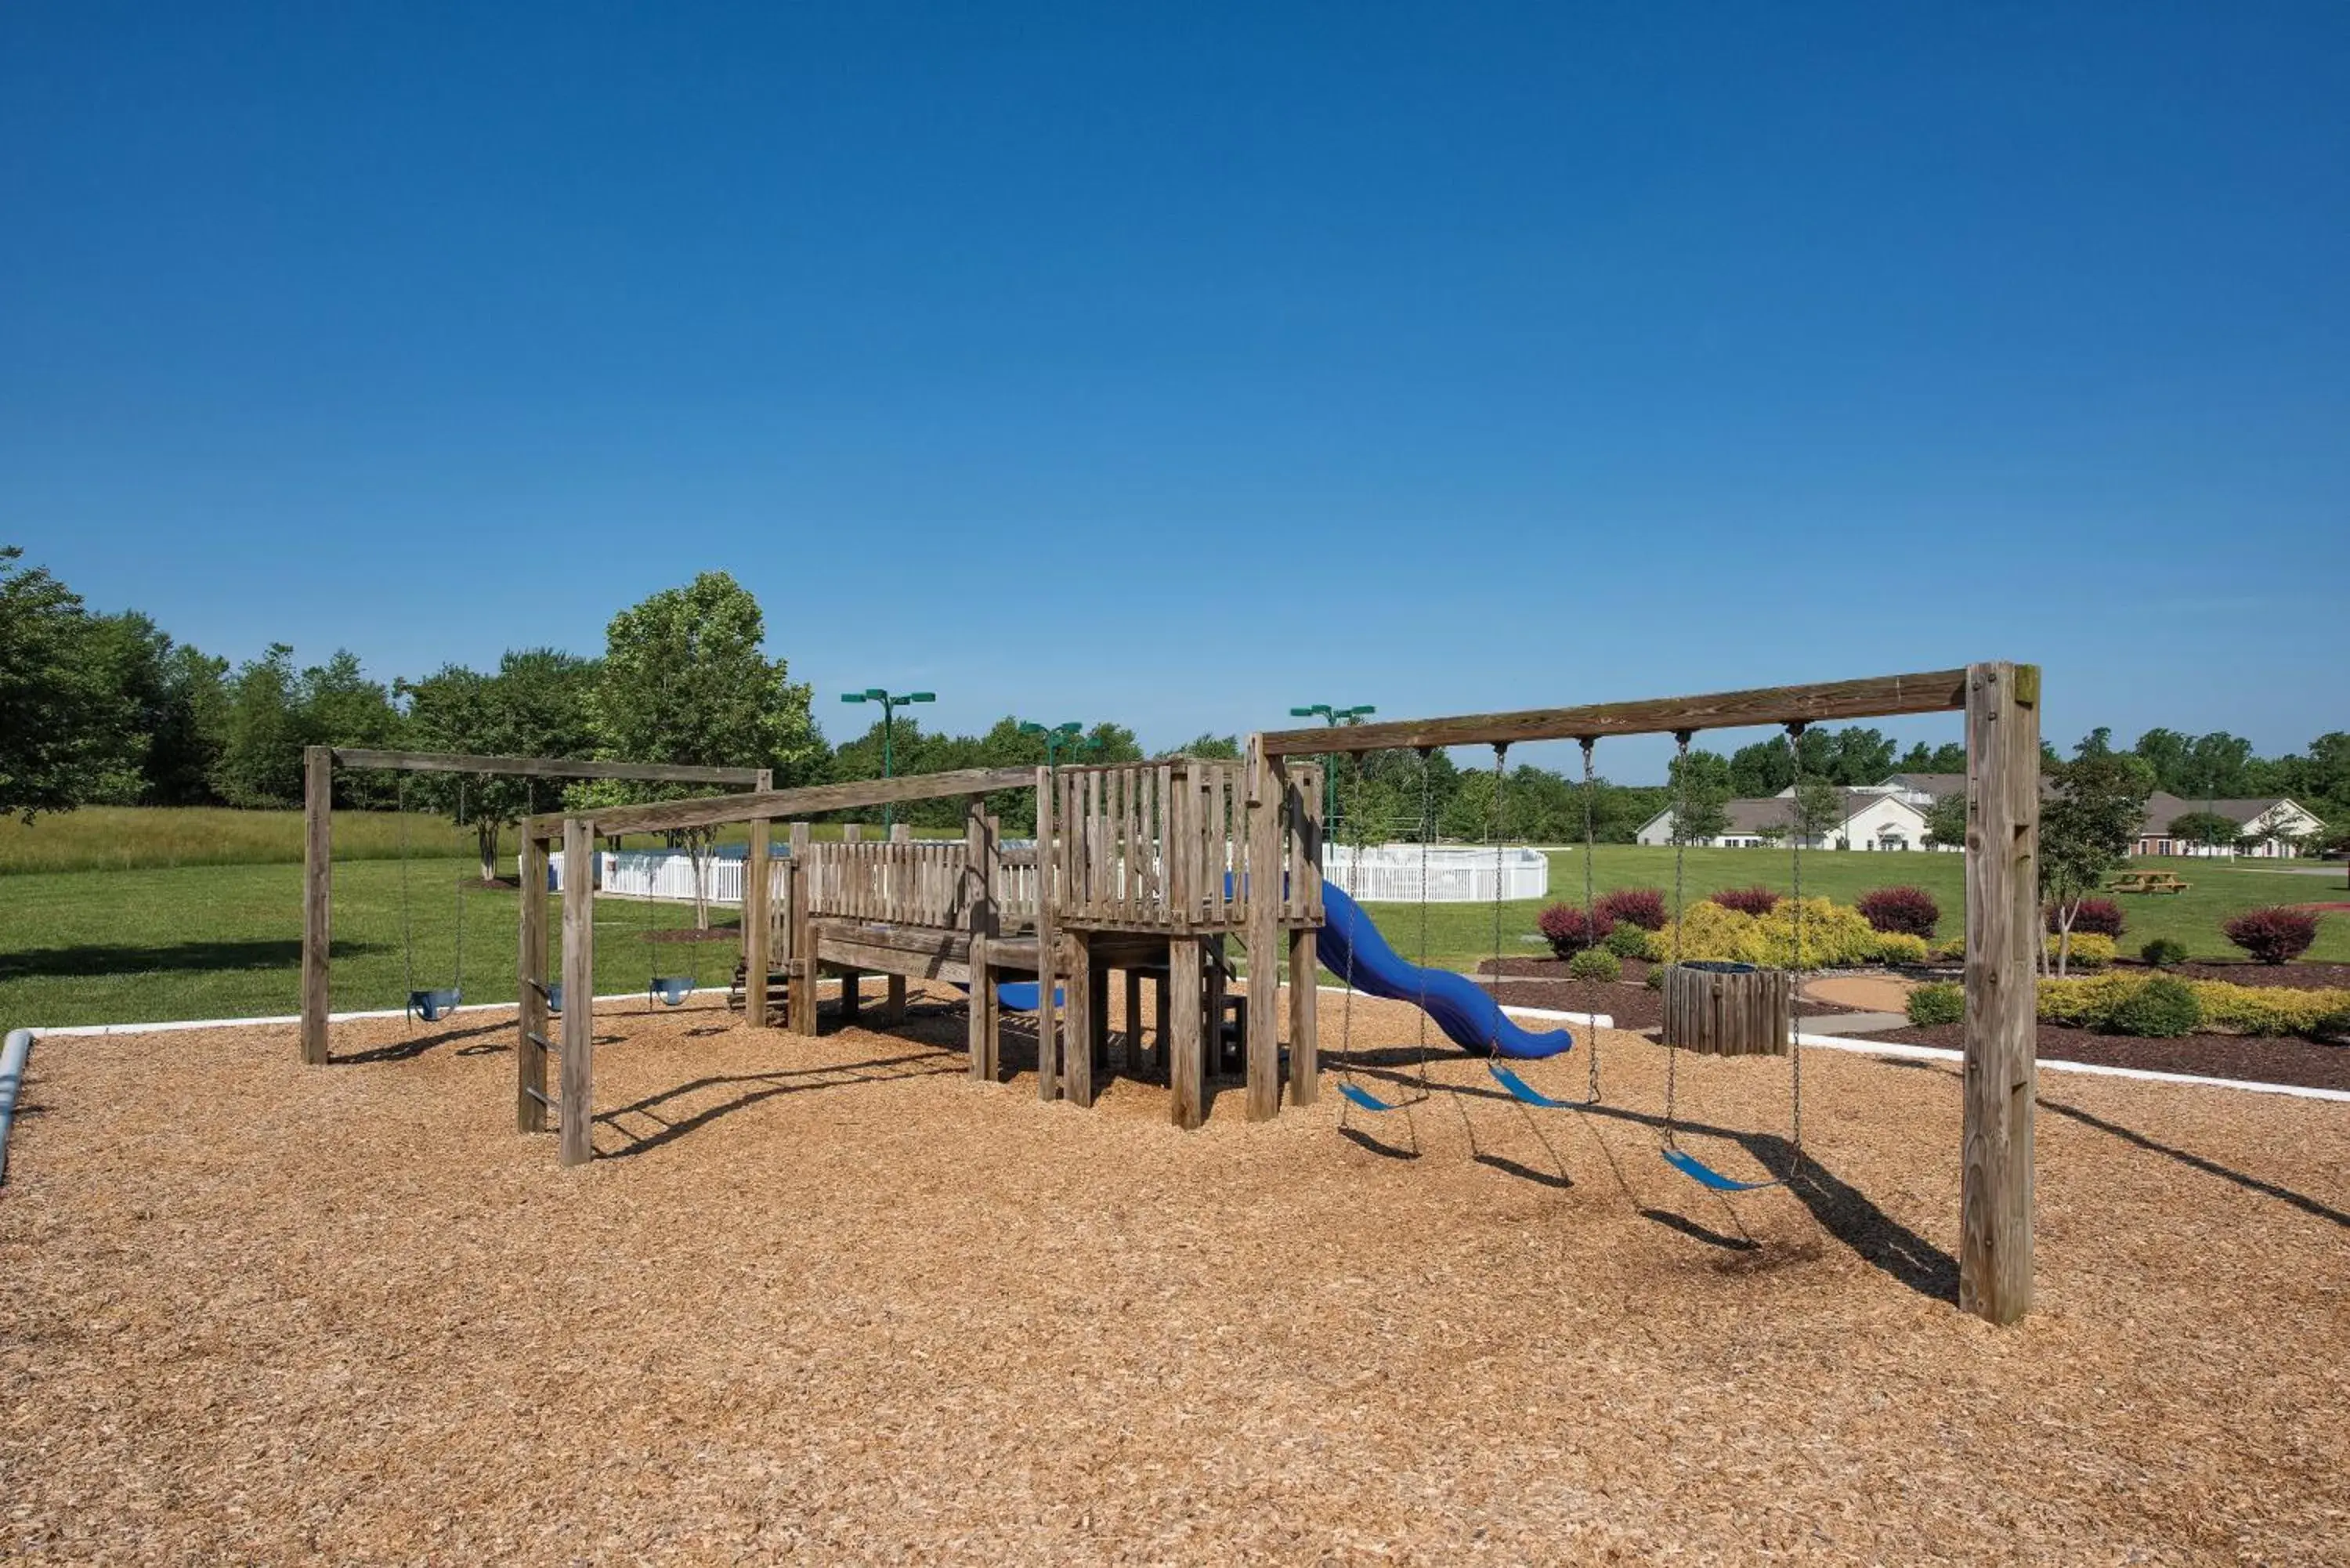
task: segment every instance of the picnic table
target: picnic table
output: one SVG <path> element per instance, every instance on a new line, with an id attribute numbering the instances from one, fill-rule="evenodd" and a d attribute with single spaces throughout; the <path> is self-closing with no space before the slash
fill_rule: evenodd
<path id="1" fill-rule="evenodd" d="M 2190 889 L 2191 884 L 2168 872 L 2131 871 L 2118 874 L 2109 887 L 2109 890 L 2121 893 L 2154 894 L 2158 893 L 2181 894 Z"/>

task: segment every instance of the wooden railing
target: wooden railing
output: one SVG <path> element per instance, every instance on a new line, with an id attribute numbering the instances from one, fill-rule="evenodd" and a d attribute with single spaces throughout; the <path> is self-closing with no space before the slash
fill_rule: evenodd
<path id="1" fill-rule="evenodd" d="M 1047 874 L 1056 919 L 1069 924 L 1112 929 L 1234 929 L 1245 924 L 1251 901 L 1263 888 L 1274 888 L 1282 922 L 1318 924 L 1323 915 L 1317 864 L 1321 803 L 1319 766 L 1292 763 L 1284 772 L 1282 797 L 1266 805 L 1278 816 L 1272 857 L 1260 878 L 1252 862 L 1244 763 L 1185 758 L 1168 762 L 1062 768 L 1053 781 L 1052 844 Z"/>
<path id="2" fill-rule="evenodd" d="M 827 843 L 809 846 L 806 861 L 807 913 L 816 917 L 958 929 L 965 923 L 963 888 L 969 853 L 963 840 Z M 1012 926 L 1033 921 L 1036 913 L 1037 851 L 1014 848 L 998 854 L 991 890 L 999 924 Z"/>

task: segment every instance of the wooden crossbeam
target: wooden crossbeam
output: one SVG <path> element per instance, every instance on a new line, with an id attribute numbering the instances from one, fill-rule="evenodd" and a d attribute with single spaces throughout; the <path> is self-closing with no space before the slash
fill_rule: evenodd
<path id="1" fill-rule="evenodd" d="M 1967 702 L 1967 670 L 1960 669 L 1825 683 L 1763 688 L 1690 697 L 1267 732 L 1262 735 L 1263 753 L 1270 757 L 1533 742 L 1871 718 L 1963 710 Z"/>
<path id="2" fill-rule="evenodd" d="M 930 799 L 967 797 L 1035 785 L 1036 774 L 1032 769 L 964 769 L 893 778 L 736 794 L 632 806 L 604 807 L 568 815 L 592 821 L 595 833 L 601 836 L 676 831 L 759 820 L 792 819 L 831 811 Z M 528 836 L 547 839 L 560 836 L 566 814 L 549 814 L 525 818 L 521 830 Z"/>
<path id="3" fill-rule="evenodd" d="M 716 767 L 575 759 L 508 756 L 346 748 L 329 748 L 337 766 L 409 772 L 452 772 L 558 778 L 595 778 L 660 783 L 756 785 L 762 781 L 763 769 L 734 767 Z"/>

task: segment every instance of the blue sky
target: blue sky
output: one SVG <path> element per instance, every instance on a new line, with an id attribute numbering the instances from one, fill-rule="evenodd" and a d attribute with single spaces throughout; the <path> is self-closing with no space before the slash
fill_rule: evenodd
<path id="1" fill-rule="evenodd" d="M 2023 658 L 2048 668 L 2048 731 L 2230 728 L 2272 752 L 2343 726 L 2350 517 L 2350 7 L 2309 5 L 616 6 L 9 5 L 0 17 L 0 529 L 104 607 L 138 607 L 213 652 L 352 648 L 383 677 L 544 642 L 594 651 L 614 609 L 712 566 L 748 583 L 836 737 L 843 686 L 935 687 L 941 722 L 1121 717 L 1155 742 L 1279 722 L 1293 701 L 1374 701 L 1388 716 L 1628 698 Z M 1609 772 L 1653 776 L 1662 756 L 1627 742 Z M 1887 727 L 1950 739 L 1955 721 Z"/>

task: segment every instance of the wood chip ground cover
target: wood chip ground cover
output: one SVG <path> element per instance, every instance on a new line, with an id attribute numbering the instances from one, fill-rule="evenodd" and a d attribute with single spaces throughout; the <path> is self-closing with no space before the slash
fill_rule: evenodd
<path id="1" fill-rule="evenodd" d="M 1662 1055 L 1636 1036 L 1602 1039 L 1602 1111 L 1529 1113 L 1457 1054 L 1430 1055 L 1427 1100 L 1379 1117 L 1324 1102 L 1252 1127 L 1229 1090 L 1202 1133 L 1170 1128 L 1163 1089 L 1122 1080 L 1088 1113 L 962 1076 L 960 1012 L 940 1006 L 900 1032 L 792 1039 L 696 1008 L 599 1016 L 598 1163 L 568 1173 L 514 1127 L 506 1021 L 408 1036 L 398 1021 L 338 1028 L 338 1066 L 303 1070 L 288 1028 L 45 1042 L 36 1049 L 0 1222 L 0 1553 L 35 1561 L 1522 1562 L 2338 1562 L 2349 1533 L 2350 1117 L 2340 1105 L 2108 1080 L 2043 1081 L 2037 1314 L 1997 1331 L 1955 1311 L 1959 1082 L 1940 1066 L 1806 1054 L 1807 1173 L 1794 1188 L 1728 1202 L 1700 1191 L 1657 1158 Z M 1680 1091 L 1691 1148 L 1742 1175 L 1783 1158 L 1784 1064 L 1684 1060 Z M 1357 998 L 1351 1035 L 1366 1086 L 1408 1100 L 1420 1081 L 1415 1013 Z M 1555 1095 L 1584 1089 L 1582 1052 L 1526 1071 Z M 1324 1002 L 1326 1048 L 1342 1049 L 1337 998 Z"/>

